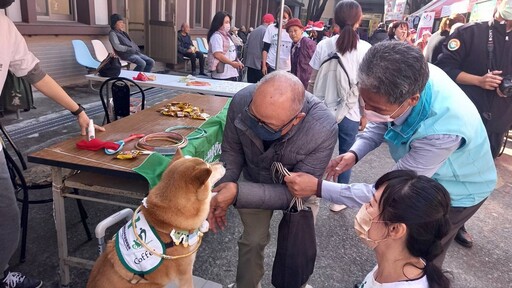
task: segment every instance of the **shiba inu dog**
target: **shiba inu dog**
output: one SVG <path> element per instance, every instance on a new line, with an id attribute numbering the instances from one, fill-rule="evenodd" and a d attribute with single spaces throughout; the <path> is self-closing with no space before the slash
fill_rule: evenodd
<path id="1" fill-rule="evenodd" d="M 141 206 L 135 211 L 133 219 L 120 229 L 112 241 L 107 244 L 106 250 L 97 260 L 89 277 L 87 287 L 94 288 L 141 287 L 162 287 L 174 282 L 180 287 L 193 287 L 192 269 L 197 250 L 200 246 L 203 233 L 208 229 L 206 220 L 209 210 L 212 186 L 226 173 L 222 163 L 215 163 L 209 164 L 198 158 L 184 158 L 179 149 L 168 167 L 163 174 L 160 182 L 151 190 Z"/>

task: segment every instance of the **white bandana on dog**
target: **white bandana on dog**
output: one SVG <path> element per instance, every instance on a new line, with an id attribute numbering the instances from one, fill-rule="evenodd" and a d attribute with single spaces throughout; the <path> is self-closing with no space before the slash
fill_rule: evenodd
<path id="1" fill-rule="evenodd" d="M 118 257 L 125 268 L 129 271 L 135 274 L 146 274 L 150 273 L 160 266 L 164 259 L 153 254 L 142 246 L 134 234 L 134 230 L 132 225 L 132 221 L 130 221 L 122 227 L 115 236 L 115 246 Z M 153 249 L 158 253 L 163 254 L 165 250 L 165 245 L 158 236 L 151 226 L 147 222 L 143 214 L 138 212 L 135 222 L 136 230 L 140 239 L 149 247 Z"/>

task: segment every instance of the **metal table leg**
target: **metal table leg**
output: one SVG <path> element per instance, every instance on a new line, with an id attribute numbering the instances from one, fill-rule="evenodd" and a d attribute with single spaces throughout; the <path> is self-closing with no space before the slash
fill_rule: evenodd
<path id="1" fill-rule="evenodd" d="M 56 227 L 57 239 L 59 262 L 59 274 L 61 287 L 69 287 L 70 277 L 69 264 L 67 264 L 68 256 L 67 233 L 66 231 L 65 210 L 63 192 L 62 169 L 58 167 L 52 167 L 52 181 L 53 205 L 54 219 Z"/>

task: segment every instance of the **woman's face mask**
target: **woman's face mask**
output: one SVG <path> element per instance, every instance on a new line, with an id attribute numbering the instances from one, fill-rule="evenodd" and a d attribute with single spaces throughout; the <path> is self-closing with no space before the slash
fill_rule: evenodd
<path id="1" fill-rule="evenodd" d="M 227 23 L 223 25 L 224 31 L 227 33 L 229 33 L 231 28 L 230 23 Z"/>
<path id="2" fill-rule="evenodd" d="M 0 0 L 0 9 L 5 9 L 9 7 L 14 1 L 15 0 Z"/>
<path id="3" fill-rule="evenodd" d="M 379 243 L 387 239 L 387 237 L 383 238 L 384 239 L 376 240 L 370 239 L 368 234 L 370 229 L 371 229 L 372 223 L 384 222 L 386 221 L 374 221 L 370 215 L 367 211 L 367 203 L 360 208 L 360 209 L 356 215 L 355 219 L 354 224 L 355 231 L 359 238 L 361 238 L 368 247 L 373 250 L 376 248 Z"/>

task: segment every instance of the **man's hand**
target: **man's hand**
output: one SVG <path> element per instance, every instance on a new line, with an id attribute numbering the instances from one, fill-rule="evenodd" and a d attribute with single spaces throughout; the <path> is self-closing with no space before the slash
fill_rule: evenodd
<path id="1" fill-rule="evenodd" d="M 299 198 L 308 197 L 316 194 L 318 182 L 319 180 L 313 176 L 309 174 L 302 172 L 293 173 L 289 176 L 285 176 L 284 180 L 290 192 L 296 197 L 301 197 Z"/>
<path id="2" fill-rule="evenodd" d="M 215 232 L 217 232 L 217 227 L 223 230 L 227 224 L 226 215 L 228 207 L 233 203 L 236 196 L 238 188 L 237 183 L 231 182 L 225 182 L 214 188 L 212 192 L 217 193 L 211 199 L 209 215 L 208 216 L 208 220 L 210 224 L 210 228 Z"/>
<path id="3" fill-rule="evenodd" d="M 479 86 L 484 89 L 491 90 L 495 90 L 500 84 L 503 78 L 499 76 L 502 72 L 503 71 L 499 71 L 495 70 L 495 71 L 490 72 L 480 77 Z"/>
<path id="4" fill-rule="evenodd" d="M 265 75 L 267 74 L 267 69 L 266 62 L 263 62 L 261 68 L 262 75 L 266 76 Z"/>
<path id="5" fill-rule="evenodd" d="M 186 51 L 189 53 L 194 53 L 193 49 L 190 48 Z"/>
<path id="6" fill-rule="evenodd" d="M 336 182 L 338 176 L 342 173 L 350 169 L 355 165 L 356 161 L 356 156 L 350 152 L 349 152 L 342 154 L 333 159 L 331 159 L 326 169 L 326 179 L 330 181 L 334 181 Z"/>

